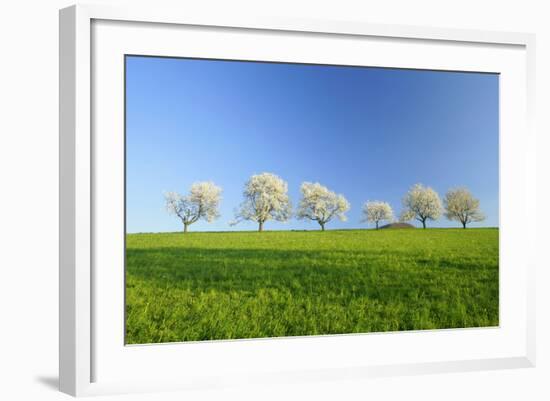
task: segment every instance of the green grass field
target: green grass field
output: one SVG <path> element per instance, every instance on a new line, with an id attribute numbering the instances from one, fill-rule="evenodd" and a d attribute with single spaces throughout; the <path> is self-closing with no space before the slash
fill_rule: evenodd
<path id="1" fill-rule="evenodd" d="M 289 231 L 255 232 L 127 234 L 126 307 L 126 343 L 133 344 L 186 341 L 310 335 L 492 326 L 498 326 L 499 285 L 498 262 L 498 229 L 403 229 L 399 230 L 358 230 L 293 232 Z"/>

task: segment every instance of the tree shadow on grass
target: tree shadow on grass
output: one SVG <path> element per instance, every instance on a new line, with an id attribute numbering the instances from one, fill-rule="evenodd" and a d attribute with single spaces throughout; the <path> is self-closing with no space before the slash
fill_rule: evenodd
<path id="1" fill-rule="evenodd" d="M 288 291 L 307 291 L 329 296 L 331 292 L 338 293 L 348 288 L 356 288 L 358 292 L 364 292 L 375 284 L 402 287 L 442 279 L 453 276 L 460 272 L 468 272 L 473 274 L 478 270 L 493 270 L 498 277 L 498 263 L 496 268 L 489 258 L 467 256 L 447 258 L 444 254 L 428 257 L 422 251 L 417 254 L 398 250 L 362 251 L 327 250 L 323 251 L 261 249 L 226 249 L 158 247 L 145 249 L 127 249 L 127 275 L 159 287 L 177 287 L 185 289 L 201 291 L 254 291 L 260 288 Z"/>

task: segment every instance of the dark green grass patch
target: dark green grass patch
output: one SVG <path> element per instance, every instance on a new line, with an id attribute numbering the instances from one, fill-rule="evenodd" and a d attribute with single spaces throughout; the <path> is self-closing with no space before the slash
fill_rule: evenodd
<path id="1" fill-rule="evenodd" d="M 128 344 L 269 337 L 494 326 L 498 326 L 498 229 L 429 229 L 425 230 L 351 230 L 316 232 L 256 232 L 127 234 L 126 268 L 126 340 Z"/>

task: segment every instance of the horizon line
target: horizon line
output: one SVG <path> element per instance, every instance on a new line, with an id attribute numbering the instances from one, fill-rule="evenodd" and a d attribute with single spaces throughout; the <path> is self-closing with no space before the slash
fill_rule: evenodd
<path id="1" fill-rule="evenodd" d="M 436 230 L 457 229 L 467 231 L 465 230 L 482 229 L 499 229 L 499 226 L 486 226 L 468 227 L 465 229 L 459 226 L 447 227 L 427 227 L 425 228 L 413 226 L 408 228 L 393 228 L 390 230 L 401 230 L 418 229 L 419 231 L 430 230 Z M 212 231 L 203 230 L 189 231 L 184 234 L 199 233 L 255 233 L 260 232 L 256 229 L 252 229 L 248 230 L 210 230 Z M 261 232 L 324 232 L 320 229 L 272 229 L 270 230 L 264 230 Z M 387 230 L 387 228 L 380 228 L 378 229 L 374 228 L 347 228 L 325 229 L 325 231 L 374 231 Z M 126 232 L 125 235 L 138 234 L 170 234 L 183 233 L 183 229 L 179 231 L 148 231 Z"/>

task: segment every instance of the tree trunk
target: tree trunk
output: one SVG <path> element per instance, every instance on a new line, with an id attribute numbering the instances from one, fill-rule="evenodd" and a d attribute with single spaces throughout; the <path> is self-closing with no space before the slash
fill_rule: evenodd
<path id="1" fill-rule="evenodd" d="M 320 221 L 319 225 L 320 224 L 322 232 L 323 231 L 325 231 L 325 223 L 321 223 Z"/>
<path id="2" fill-rule="evenodd" d="M 263 231 L 263 226 L 264 222 L 262 220 L 261 222 L 260 220 L 259 225 L 258 231 L 261 232 Z"/>
<path id="3" fill-rule="evenodd" d="M 380 229 L 379 228 L 379 223 L 380 222 L 376 221 L 376 230 Z"/>
<path id="4" fill-rule="evenodd" d="M 466 229 L 466 222 L 462 222 L 463 228 L 464 229 Z"/>
<path id="5" fill-rule="evenodd" d="M 187 233 L 188 232 L 188 228 L 189 224 L 188 223 L 184 223 L 184 233 Z"/>
<path id="6" fill-rule="evenodd" d="M 426 219 L 422 220 L 423 228 L 426 229 L 426 220 L 424 220 Z"/>

